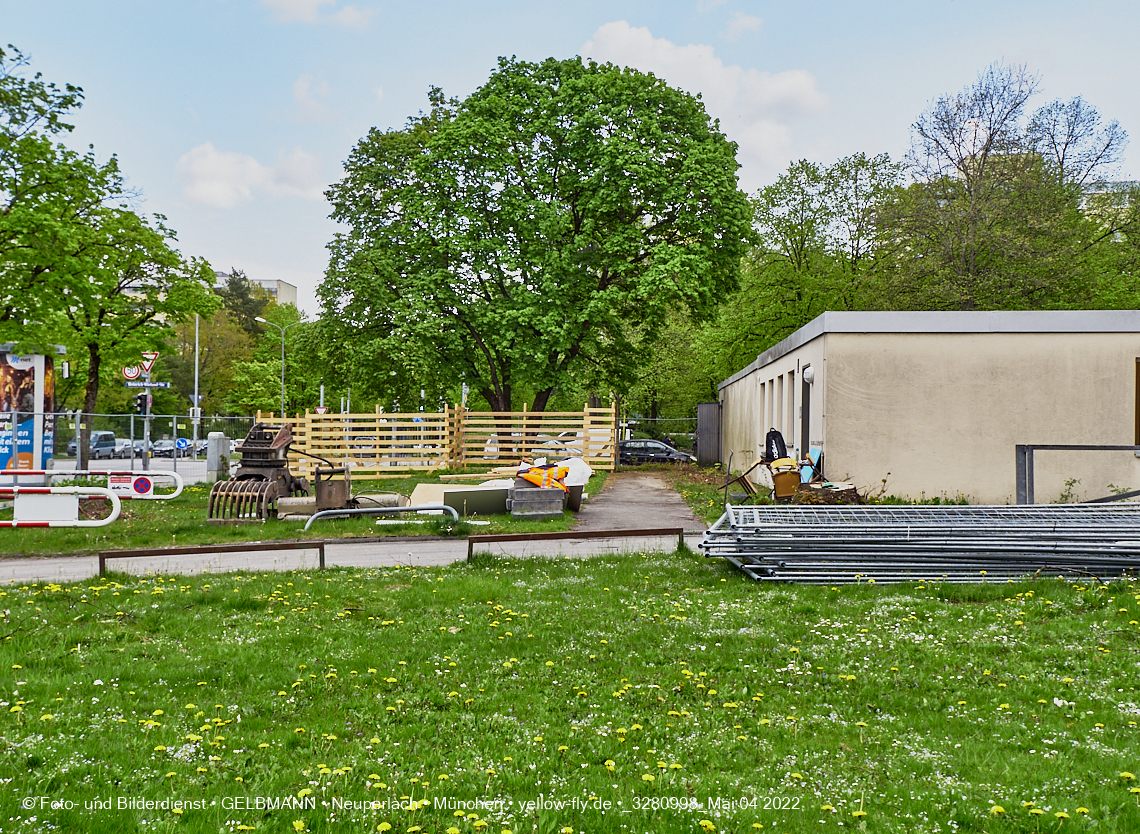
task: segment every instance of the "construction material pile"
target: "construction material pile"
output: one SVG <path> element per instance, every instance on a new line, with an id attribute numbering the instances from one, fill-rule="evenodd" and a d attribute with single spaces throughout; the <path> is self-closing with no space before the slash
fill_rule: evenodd
<path id="1" fill-rule="evenodd" d="M 1136 574 L 1140 568 L 1140 504 L 1095 505 L 975 506 L 727 506 L 724 515 L 705 532 L 701 546 L 706 557 L 725 557 L 752 578 L 763 581 L 839 584 L 850 582 L 990 582 L 1034 575 L 1066 576 L 1102 579 Z"/>

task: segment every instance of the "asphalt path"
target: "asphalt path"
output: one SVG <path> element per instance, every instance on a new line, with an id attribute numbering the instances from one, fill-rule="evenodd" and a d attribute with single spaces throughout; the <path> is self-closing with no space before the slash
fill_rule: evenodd
<path id="1" fill-rule="evenodd" d="M 658 475 L 640 472 L 611 473 L 603 490 L 584 504 L 572 531 L 591 532 L 654 528 L 684 528 L 687 547 L 695 549 L 706 526 L 695 518 L 681 497 Z M 108 569 L 136 574 L 166 574 L 187 575 L 241 571 L 260 572 L 318 569 L 317 550 L 278 550 L 268 541 L 264 551 L 136 558 L 109 562 Z M 362 568 L 440 566 L 467 559 L 467 539 L 416 537 L 392 537 L 378 541 L 326 540 L 326 566 Z M 592 538 L 484 543 L 475 551 L 514 557 L 584 557 L 603 554 L 674 550 L 677 540 L 675 536 Z M 0 585 L 39 582 L 72 582 L 88 580 L 98 575 L 97 556 L 0 558 Z"/>

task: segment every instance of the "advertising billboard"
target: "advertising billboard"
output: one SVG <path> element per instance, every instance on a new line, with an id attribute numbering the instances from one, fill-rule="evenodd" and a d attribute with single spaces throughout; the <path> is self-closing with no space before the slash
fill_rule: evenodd
<path id="1" fill-rule="evenodd" d="M 43 355 L 21 355 L 0 351 L 0 469 L 45 469 L 53 453 L 55 424 L 53 359 Z"/>

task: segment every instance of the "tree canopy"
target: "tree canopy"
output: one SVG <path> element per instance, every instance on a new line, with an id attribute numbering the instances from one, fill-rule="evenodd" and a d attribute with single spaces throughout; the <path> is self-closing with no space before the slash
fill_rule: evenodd
<path id="1" fill-rule="evenodd" d="M 210 291 L 214 274 L 202 260 L 184 258 L 170 245 L 175 237 L 160 215 L 148 220 L 131 209 L 132 194 L 125 187 L 115 156 L 104 163 L 97 162 L 93 151 L 80 155 L 54 139 L 71 128 L 63 119 L 82 102 L 82 90 L 69 84 L 61 89 L 37 75 L 26 78 L 27 59 L 12 46 L 0 51 L 0 202 L 0 339 L 16 342 L 23 350 L 61 342 L 87 360 L 77 368 L 85 379 L 84 411 L 94 412 L 101 378 L 117 373 L 119 364 L 135 364 L 142 350 L 159 348 L 174 323 L 196 312 L 211 313 L 219 304 Z M 79 445 L 82 467 L 87 447 L 85 428 Z"/>
<path id="2" fill-rule="evenodd" d="M 461 103 L 432 90 L 430 112 L 412 119 L 403 130 L 372 130 L 352 151 L 343 180 L 329 189 L 334 219 L 350 227 L 330 243 L 331 261 L 320 291 L 325 328 L 377 360 L 371 367 L 377 385 L 388 379 L 424 380 L 453 390 L 465 381 L 496 410 L 509 410 L 520 391 L 531 395 L 534 410 L 542 410 L 556 388 L 574 383 L 620 385 L 633 377 L 637 360 L 675 308 L 705 315 L 734 285 L 750 233 L 748 200 L 737 187 L 735 150 L 697 99 L 646 73 L 574 59 L 530 63 L 503 58 L 486 84 Z"/>

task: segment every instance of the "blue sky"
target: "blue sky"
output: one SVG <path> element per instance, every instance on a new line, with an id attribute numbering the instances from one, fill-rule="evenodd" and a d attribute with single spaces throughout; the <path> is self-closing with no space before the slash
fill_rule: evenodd
<path id="1" fill-rule="evenodd" d="M 1083 3 L 954 0 L 771 2 L 767 0 L 687 0 L 683 2 L 378 2 L 374 0 L 0 0 L 0 39 L 21 49 L 47 79 L 83 86 L 87 98 L 68 143 L 79 149 L 91 143 L 102 158 L 116 154 L 132 185 L 143 193 L 142 211 L 166 214 L 185 254 L 206 257 L 217 269 L 241 268 L 254 277 L 285 279 L 299 287 L 300 307 L 316 315 L 315 291 L 326 263 L 325 245 L 336 230 L 321 192 L 336 179 L 354 143 L 372 126 L 397 127 L 425 106 L 429 85 L 463 98 L 486 80 L 500 54 L 529 60 L 585 55 L 650 71 L 691 92 L 699 92 L 727 135 L 740 144 L 741 182 L 749 192 L 774 180 L 793 158 L 827 163 L 853 152 L 905 154 L 910 125 L 934 97 L 963 88 L 992 60 L 1026 64 L 1041 75 L 1040 103 L 1080 95 L 1140 141 L 1140 98 L 1136 94 L 1135 32 L 1140 31 L 1140 5 L 1133 0 L 1087 0 Z M 1123 179 L 1140 176 L 1140 146 L 1132 145 L 1120 168 Z"/>

